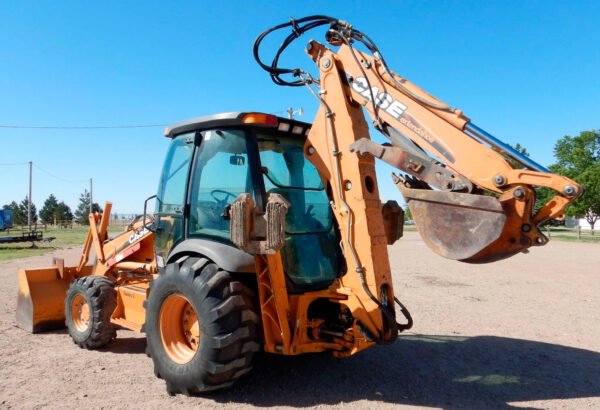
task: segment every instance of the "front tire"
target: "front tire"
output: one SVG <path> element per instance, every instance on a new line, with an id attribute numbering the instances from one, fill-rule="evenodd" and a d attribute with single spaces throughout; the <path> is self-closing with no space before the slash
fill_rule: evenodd
<path id="1" fill-rule="evenodd" d="M 73 281 L 68 289 L 65 304 L 65 311 L 66 325 L 73 341 L 82 348 L 93 349 L 103 347 L 116 338 L 116 326 L 111 323 L 110 319 L 116 307 L 116 293 L 113 282 L 106 277 L 93 275 L 80 278 Z"/>
<path id="2" fill-rule="evenodd" d="M 170 264 L 152 284 L 146 310 L 146 328 L 148 349 L 153 362 L 156 375 L 166 381 L 168 393 L 172 395 L 177 393 L 192 394 L 222 389 L 231 385 L 244 374 L 250 371 L 253 355 L 260 348 L 257 339 L 258 317 L 254 311 L 254 294 L 247 287 L 206 258 L 186 257 Z"/>

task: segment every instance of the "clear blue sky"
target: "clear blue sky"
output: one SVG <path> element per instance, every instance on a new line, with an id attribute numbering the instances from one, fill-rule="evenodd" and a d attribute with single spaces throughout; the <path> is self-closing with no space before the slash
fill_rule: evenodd
<path id="1" fill-rule="evenodd" d="M 393 1 L 385 2 L 320 1 L 236 2 L 160 2 L 0 1 L 0 125 L 87 125 L 164 124 L 195 116 L 226 111 L 251 111 L 280 112 L 291 106 L 305 108 L 304 121 L 311 121 L 317 106 L 306 90 L 276 87 L 254 62 L 251 53 L 254 38 L 263 30 L 289 18 L 322 13 L 347 20 L 374 39 L 386 57 L 391 68 L 448 103 L 463 109 L 475 123 L 507 142 L 524 144 L 534 159 L 543 164 L 552 163 L 554 142 L 563 135 L 600 127 L 600 1 Z M 82 131 L 69 130 L 51 131 L 0 128 L 0 163 L 30 162 L 67 181 L 94 178 L 95 201 L 113 200 L 115 212 L 140 212 L 144 198 L 154 193 L 167 142 L 160 128 Z M 66 183 L 34 168 L 33 200 L 39 208 L 51 192 L 74 208 L 87 183 Z M 25 198 L 28 176 L 26 165 L 0 166 L 0 205 Z M 378 175 L 384 198 L 400 198 L 389 181 L 388 169 Z M 296 66 L 311 67 L 313 63 L 298 50 L 284 60 Z"/>

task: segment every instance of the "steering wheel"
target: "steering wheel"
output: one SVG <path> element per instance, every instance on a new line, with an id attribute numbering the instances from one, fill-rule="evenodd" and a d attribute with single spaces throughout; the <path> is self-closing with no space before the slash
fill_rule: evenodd
<path id="1" fill-rule="evenodd" d="M 215 189 L 210 192 L 210 194 L 214 200 L 218 203 L 226 203 L 228 198 L 231 197 L 234 199 L 238 196 L 237 195 L 233 193 L 223 190 L 219 189 Z M 219 199 L 216 194 L 224 194 L 223 198 Z"/>

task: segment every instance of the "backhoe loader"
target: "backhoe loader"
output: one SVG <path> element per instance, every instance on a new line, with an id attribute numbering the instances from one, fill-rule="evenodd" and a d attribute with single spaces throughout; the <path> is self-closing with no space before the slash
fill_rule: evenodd
<path id="1" fill-rule="evenodd" d="M 386 161 L 402 173 L 392 177 L 411 210 L 420 235 L 431 249 L 445 257 L 469 263 L 487 263 L 548 243 L 538 226 L 547 220 L 562 218 L 567 205 L 584 192 L 573 180 L 554 174 L 479 128 L 460 110 L 447 105 L 390 70 L 373 40 L 346 22 L 325 16 L 313 16 L 287 22 L 261 33 L 253 46 L 256 60 L 278 85 L 307 87 L 320 106 L 312 124 L 255 112 L 228 113 L 190 119 L 167 127 L 165 134 L 170 140 L 152 215 L 146 213 L 123 233 L 112 239 L 106 236 L 110 203 L 102 214 L 90 214 L 90 229 L 79 265 L 69 268 L 59 259 L 50 268 L 20 269 L 17 321 L 22 328 L 35 332 L 66 324 L 73 341 L 83 348 L 100 348 L 115 338 L 118 327 L 145 333 L 156 376 L 165 380 L 168 393 L 199 393 L 228 387 L 250 370 L 254 353 L 260 350 L 285 355 L 330 351 L 335 357 L 348 357 L 377 344 L 392 344 L 400 332 L 412 327 L 411 315 L 394 294 L 387 247 L 402 236 L 403 211 L 396 201 L 381 202 L 375 170 L 375 159 Z M 305 50 L 318 69 L 318 77 L 300 68 L 281 68 L 278 61 L 287 47 L 307 31 L 325 25 L 327 46 L 311 39 Z M 269 65 L 260 60 L 260 43 L 272 32 L 292 29 Z M 556 196 L 535 210 L 536 186 L 554 189 Z M 374 129 L 390 139 L 390 144 L 378 144 L 370 139 L 365 113 L 370 117 Z M 88 264 L 91 251 L 96 253 L 96 264 Z"/>

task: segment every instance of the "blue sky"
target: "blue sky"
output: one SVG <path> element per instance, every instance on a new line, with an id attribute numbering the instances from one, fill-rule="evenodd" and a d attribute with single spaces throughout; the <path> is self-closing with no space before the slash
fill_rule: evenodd
<path id="1" fill-rule="evenodd" d="M 260 111 L 280 113 L 289 106 L 305 108 L 302 120 L 311 122 L 317 107 L 307 90 L 277 87 L 253 61 L 251 51 L 254 38 L 263 30 L 290 18 L 322 13 L 347 20 L 372 37 L 383 52 L 391 68 L 453 106 L 463 109 L 473 122 L 507 142 L 523 144 L 539 164 L 551 164 L 554 142 L 564 135 L 600 127 L 600 1 L 524 1 L 393 1 L 386 2 L 319 1 L 237 2 L 100 2 L 0 1 L 0 125 L 84 125 L 164 124 L 195 116 L 226 111 Z M 74 208 L 87 182 L 64 182 L 94 180 L 95 201 L 113 200 L 115 212 L 140 212 L 144 198 L 154 193 L 168 140 L 158 128 L 99 130 L 45 130 L 0 128 L 0 164 L 31 161 L 60 180 L 34 168 L 33 200 L 39 208 L 51 192 Z M 28 176 L 26 165 L 2 165 L 1 174 L 0 205 L 26 197 Z M 385 168 L 379 167 L 380 190 L 385 199 L 399 198 Z M 312 68 L 313 63 L 297 48 L 283 60 L 291 65 Z"/>

